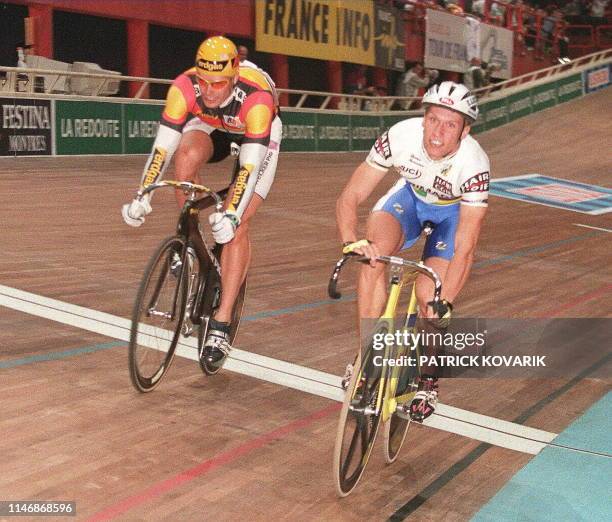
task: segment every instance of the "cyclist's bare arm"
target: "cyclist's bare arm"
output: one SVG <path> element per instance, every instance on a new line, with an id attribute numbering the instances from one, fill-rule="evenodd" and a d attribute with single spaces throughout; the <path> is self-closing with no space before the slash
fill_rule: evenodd
<path id="1" fill-rule="evenodd" d="M 376 168 L 364 161 L 356 169 L 341 194 L 337 201 L 336 208 L 336 215 L 340 238 L 343 243 L 358 241 L 358 216 L 357 212 L 358 206 L 368 198 L 378 184 L 383 178 L 387 172 L 387 169 Z"/>
<path id="2" fill-rule="evenodd" d="M 487 206 L 474 206 L 461 204 L 460 209 L 459 221 L 455 237 L 455 251 L 447 272 L 444 283 L 443 299 L 453 303 L 463 287 L 469 275 L 473 262 L 475 252 L 483 221 L 487 210 Z"/>

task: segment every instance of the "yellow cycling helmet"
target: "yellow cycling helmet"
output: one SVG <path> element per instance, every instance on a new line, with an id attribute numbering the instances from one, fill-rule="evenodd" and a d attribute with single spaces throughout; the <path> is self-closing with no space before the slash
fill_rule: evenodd
<path id="1" fill-rule="evenodd" d="M 236 46 L 232 41 L 225 37 L 221 36 L 215 36 L 207 39 L 199 46 L 196 56 L 195 64 L 197 75 L 201 77 L 215 76 L 234 77 L 238 72 L 239 62 L 239 58 Z"/>

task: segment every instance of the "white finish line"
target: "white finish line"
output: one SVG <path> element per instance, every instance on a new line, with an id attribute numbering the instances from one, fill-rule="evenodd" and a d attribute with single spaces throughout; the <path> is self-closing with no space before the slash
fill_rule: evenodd
<path id="1" fill-rule="evenodd" d="M 597 227 L 589 225 L 584 224 L 574 223 L 575 226 L 577 226 L 605 232 L 612 233 L 612 229 L 603 228 L 601 227 Z"/>
<path id="2" fill-rule="evenodd" d="M 555 433 L 544 431 L 445 405 L 439 404 L 434 415 L 425 421 L 424 425 L 460 435 L 501 447 L 535 455 L 556 437 Z M 124 341 L 129 342 L 131 320 L 5 286 L 0 284 L 0 305 L 26 313 Z M 224 369 L 341 402 L 344 396 L 340 377 L 327 373 L 238 349 L 233 349 L 229 358 L 224 365 Z M 197 340 L 193 338 L 181 338 L 175 354 L 197 362 Z"/>

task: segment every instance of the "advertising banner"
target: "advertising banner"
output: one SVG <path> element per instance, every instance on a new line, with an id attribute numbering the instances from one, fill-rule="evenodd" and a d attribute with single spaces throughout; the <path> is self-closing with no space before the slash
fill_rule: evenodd
<path id="1" fill-rule="evenodd" d="M 557 94 L 557 86 L 555 82 L 554 82 L 534 87 L 531 89 L 532 105 L 532 111 L 535 112 L 555 106 L 557 102 L 556 96 Z"/>
<path id="2" fill-rule="evenodd" d="M 150 153 L 156 135 L 163 107 L 163 105 L 124 104 L 123 134 L 125 137 L 125 143 L 124 154 Z"/>
<path id="3" fill-rule="evenodd" d="M 362 151 L 369 150 L 373 145 L 382 130 L 381 123 L 381 119 L 377 117 L 356 115 L 351 115 L 350 118 L 351 140 L 351 150 L 356 151 Z"/>
<path id="4" fill-rule="evenodd" d="M 489 64 L 496 64 L 500 68 L 492 73 L 492 77 L 496 78 L 509 79 L 512 77 L 513 48 L 514 36 L 512 30 L 486 24 L 480 24 L 480 44 L 481 60 Z"/>
<path id="5" fill-rule="evenodd" d="M 382 116 L 382 126 L 381 131 L 383 131 L 389 128 L 395 124 L 403 120 L 408 118 L 407 116 L 403 116 L 385 115 L 386 116 Z M 368 151 L 371 146 L 371 144 L 369 148 L 368 146 Z M 415 116 L 409 116 L 412 117 L 417 117 Z"/>
<path id="6" fill-rule="evenodd" d="M 425 67 L 464 73 L 469 67 L 469 62 L 472 57 L 479 57 L 484 62 L 497 64 L 500 68 L 493 73 L 492 77 L 508 79 L 512 76 L 513 35 L 512 31 L 498 27 L 475 22 L 470 19 L 463 18 L 441 11 L 428 9 L 426 16 L 426 30 L 424 59 Z"/>
<path id="7" fill-rule="evenodd" d="M 508 114 L 509 122 L 532 113 L 531 94 L 529 90 L 526 91 L 520 92 L 512 95 L 507 98 Z"/>
<path id="8" fill-rule="evenodd" d="M 374 0 L 256 0 L 256 49 L 260 51 L 325 60 L 349 62 L 400 70 L 404 69 L 404 26 L 398 10 L 390 6 L 376 6 Z"/>
<path id="9" fill-rule="evenodd" d="M 77 154 L 123 154 L 122 119 L 122 105 L 113 103 L 68 101 L 57 100 L 56 105 L 56 153 L 60 155 Z"/>
<path id="10" fill-rule="evenodd" d="M 581 74 L 574 74 L 574 75 L 561 79 L 557 81 L 557 95 L 558 103 L 562 103 L 583 95 L 583 83 Z"/>
<path id="11" fill-rule="evenodd" d="M 405 25 L 397 9 L 389 5 L 383 5 L 375 4 L 375 11 L 374 61 L 374 65 L 381 68 L 398 70 L 403 72 L 405 67 L 405 34 L 404 29 Z"/>
<path id="12" fill-rule="evenodd" d="M 282 115 L 283 131 L 283 136 L 281 144 L 281 151 L 316 151 L 317 134 L 316 121 L 316 114 L 314 113 L 283 111 Z"/>
<path id="13" fill-rule="evenodd" d="M 427 9 L 426 14 L 426 28 L 424 61 L 425 67 L 458 72 L 464 72 L 468 69 L 467 50 L 467 25 L 463 18 L 442 11 Z"/>
<path id="14" fill-rule="evenodd" d="M 498 100 L 489 102 L 483 105 L 483 120 L 486 121 L 486 131 L 504 124 L 508 122 L 508 112 L 505 98 Z"/>
<path id="15" fill-rule="evenodd" d="M 50 100 L 18 99 L 0 98 L 0 156 L 47 155 L 52 154 L 52 123 L 51 104 Z"/>
<path id="16" fill-rule="evenodd" d="M 585 92 L 590 93 L 606 87 L 610 84 L 610 73 L 611 63 L 604 66 L 582 72 L 584 76 Z"/>
<path id="17" fill-rule="evenodd" d="M 317 115 L 318 138 L 317 151 L 350 151 L 350 139 L 351 133 L 349 115 L 322 114 Z"/>
<path id="18" fill-rule="evenodd" d="M 471 127 L 471 134 L 475 134 L 486 131 L 486 106 L 482 103 L 479 108 L 479 116 L 477 120 Z"/>

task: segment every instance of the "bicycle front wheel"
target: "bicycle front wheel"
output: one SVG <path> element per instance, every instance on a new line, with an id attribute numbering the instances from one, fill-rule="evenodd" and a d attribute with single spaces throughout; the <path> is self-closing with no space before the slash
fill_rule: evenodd
<path id="1" fill-rule="evenodd" d="M 129 349 L 129 365 L 131 381 L 135 388 L 143 393 L 151 391 L 159 384 L 169 368 L 174 356 L 184 318 L 185 308 L 187 299 L 188 271 L 185 267 L 186 246 L 183 239 L 173 236 L 163 242 L 150 260 L 144 274 L 133 310 Z"/>
<path id="2" fill-rule="evenodd" d="M 399 416 L 397 412 L 394 412 L 384 425 L 384 452 L 385 462 L 389 464 L 393 463 L 397 458 L 405 440 L 411 421 L 409 416 Z M 418 365 L 403 367 L 399 379 L 395 393 L 398 403 L 402 405 L 409 404 L 416 392 L 419 375 Z"/>
<path id="3" fill-rule="evenodd" d="M 375 411 L 378 397 L 381 392 L 381 371 L 374 368 L 371 361 L 373 355 L 371 347 L 364 355 L 362 364 L 360 355 L 356 359 L 353 372 L 347 390 L 340 416 L 336 438 L 333 460 L 333 468 L 336 490 L 339 496 L 343 497 L 349 495 L 357 485 L 365 469 L 373 448 L 380 423 L 381 416 L 379 411 Z"/>

